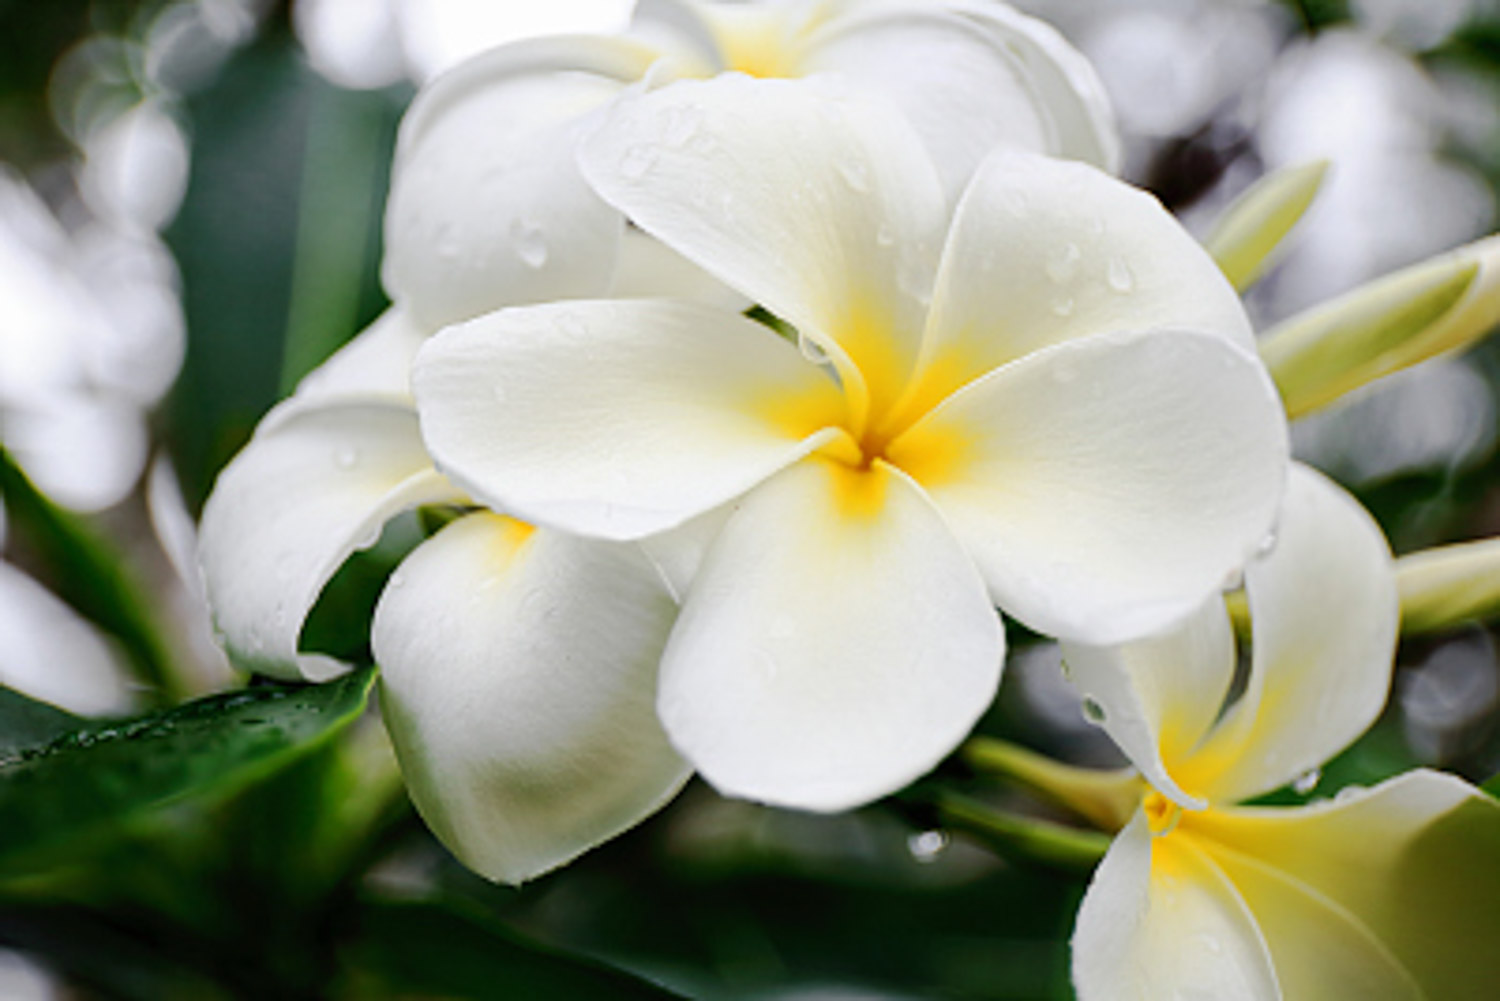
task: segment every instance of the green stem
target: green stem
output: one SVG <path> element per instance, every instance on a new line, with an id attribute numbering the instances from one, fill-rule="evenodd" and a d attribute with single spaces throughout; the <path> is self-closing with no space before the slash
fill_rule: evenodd
<path id="1" fill-rule="evenodd" d="M 1133 769 L 1111 770 L 1086 769 L 1064 764 L 1014 744 L 993 738 L 975 737 L 966 742 L 959 753 L 975 771 L 995 773 L 1013 780 L 1059 805 L 1068 808 L 1103 831 L 1113 833 L 1124 826 L 1139 806 L 1142 793 L 1141 779 Z"/>
<path id="2" fill-rule="evenodd" d="M 934 793 L 931 801 L 943 825 L 974 834 L 1003 854 L 1020 856 L 1072 869 L 1089 869 L 1098 863 L 1108 849 L 1111 838 L 1103 833 L 1074 828 L 1039 819 L 1024 817 L 1000 811 L 979 800 L 942 788 Z"/>
<path id="3" fill-rule="evenodd" d="M 1500 614 L 1500 537 L 1425 550 L 1402 557 L 1395 563 L 1401 599 L 1402 631 L 1407 635 L 1437 632 L 1466 622 L 1486 619 Z"/>

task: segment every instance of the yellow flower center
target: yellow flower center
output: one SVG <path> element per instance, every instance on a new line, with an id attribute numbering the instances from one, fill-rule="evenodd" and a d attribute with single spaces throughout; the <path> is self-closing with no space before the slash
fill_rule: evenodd
<path id="1" fill-rule="evenodd" d="M 1147 820 L 1148 826 L 1154 836 L 1161 837 L 1171 833 L 1176 828 L 1182 813 L 1181 806 L 1159 792 L 1154 790 L 1147 794 L 1142 804 Z"/>

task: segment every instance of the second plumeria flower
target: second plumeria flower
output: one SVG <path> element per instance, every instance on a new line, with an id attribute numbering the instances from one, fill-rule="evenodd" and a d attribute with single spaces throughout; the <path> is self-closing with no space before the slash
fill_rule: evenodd
<path id="1" fill-rule="evenodd" d="M 657 710 L 674 743 L 715 786 L 732 795 L 810 809 L 839 810 L 897 790 L 948 754 L 992 700 L 1005 646 L 994 604 L 1041 632 L 1101 643 L 1149 633 L 1192 611 L 1257 549 L 1272 525 L 1287 464 L 1285 421 L 1236 296 L 1207 255 L 1151 198 L 1089 167 L 1011 152 L 985 161 L 950 221 L 939 173 L 905 120 L 861 97 L 739 77 L 678 84 L 622 102 L 582 150 L 583 169 L 600 195 L 664 243 L 800 331 L 803 350 L 753 319 L 699 305 L 661 300 L 559 303 L 502 311 L 444 330 L 419 353 L 413 382 L 425 440 L 439 467 L 471 497 L 528 521 L 588 536 L 636 540 L 677 529 L 706 542 L 695 572 L 680 573 L 682 612 L 663 654 Z M 690 112 L 698 123 L 693 143 L 681 143 L 676 125 Z"/>

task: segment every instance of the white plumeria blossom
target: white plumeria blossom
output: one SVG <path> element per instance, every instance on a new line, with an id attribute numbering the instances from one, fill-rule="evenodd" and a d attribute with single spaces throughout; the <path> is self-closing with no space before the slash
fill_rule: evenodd
<path id="1" fill-rule="evenodd" d="M 689 523 L 688 537 L 709 540 L 682 593 L 683 610 L 663 656 L 658 711 L 675 745 L 715 786 L 732 795 L 818 811 L 843 809 L 899 789 L 950 752 L 993 698 L 1004 644 L 995 604 L 1042 632 L 1108 643 L 1160 628 L 1195 609 L 1263 540 L 1276 510 L 1286 466 L 1285 422 L 1234 292 L 1200 247 L 1148 196 L 1088 166 L 1006 151 L 985 160 L 950 221 L 943 185 L 918 135 L 882 105 L 847 92 L 814 100 L 810 84 L 729 76 L 702 83 L 680 82 L 622 102 L 580 153 L 585 174 L 604 198 L 669 247 L 802 332 L 802 349 L 739 314 L 673 300 L 573 302 L 503 310 L 444 330 L 421 349 L 412 378 L 426 445 L 450 480 L 493 509 L 571 533 L 622 540 L 653 536 Z"/>
<path id="2" fill-rule="evenodd" d="M 420 438 L 408 385 L 411 359 L 424 338 L 443 325 L 507 306 L 573 296 L 675 295 L 745 306 L 745 301 L 636 228 L 585 183 L 576 163 L 577 141 L 613 103 L 661 63 L 665 75 L 735 69 L 730 50 L 789 74 L 838 73 L 891 96 L 942 155 L 954 185 L 960 152 L 970 171 L 989 142 L 1007 142 L 1111 164 L 1115 147 L 1110 117 L 1090 68 L 1048 27 L 998 5 L 946 0 L 942 3 L 776 3 L 757 8 L 678 2 L 647 4 L 633 37 L 540 38 L 505 46 L 460 65 L 423 88 L 402 125 L 387 216 L 384 278 L 395 305 L 266 417 L 247 448 L 224 470 L 204 511 L 200 548 L 206 588 L 222 640 L 239 666 L 284 679 L 324 679 L 346 666 L 298 647 L 302 625 L 325 584 L 354 550 L 373 541 L 389 517 L 420 504 L 470 504 L 466 493 L 436 472 Z M 649 815 L 683 783 L 690 770 L 669 748 L 653 709 L 657 655 L 672 622 L 661 610 L 666 591 L 651 566 L 613 543 L 566 543 L 547 528 L 527 535 L 514 520 L 466 518 L 415 552 L 381 603 L 373 639 L 382 674 L 387 717 L 413 797 L 440 836 L 468 865 L 495 878 L 516 881 L 539 874 Z M 487 581 L 486 602 L 424 643 L 410 641 L 409 632 L 435 619 L 421 611 L 443 594 L 445 561 L 454 580 Z M 628 607 L 632 640 L 616 640 L 586 626 L 603 594 Z M 487 535 L 502 567 L 486 578 L 456 539 L 478 546 Z M 859 38 L 878 48 L 894 65 L 871 64 Z M 956 79 L 981 89 L 952 100 Z"/>
<path id="3" fill-rule="evenodd" d="M 1500 918 L 1500 870 L 1493 858 L 1500 806 L 1457 778 L 1423 770 L 1296 808 L 1236 805 L 1315 771 L 1374 722 L 1387 698 L 1398 627 L 1397 591 L 1389 552 L 1378 527 L 1350 496 L 1309 467 L 1294 465 L 1274 550 L 1244 571 L 1254 630 L 1248 688 L 1221 716 L 1236 670 L 1235 643 L 1224 604 L 1217 596 L 1179 630 L 1114 649 L 1064 645 L 1072 681 L 1148 782 L 1141 808 L 1113 843 L 1087 891 L 1073 940 L 1073 974 L 1080 1001 L 1157 1001 L 1162 998 L 1208 998 L 1238 1001 L 1327 998 L 1396 999 L 1478 999 L 1492 996 L 1494 960 L 1484 943 Z"/>
<path id="4" fill-rule="evenodd" d="M 559 36 L 500 46 L 443 74 L 422 89 L 401 127 L 385 231 L 384 282 L 391 296 L 428 330 L 509 305 L 581 296 L 681 293 L 694 271 L 679 262 L 666 286 L 659 280 L 661 249 L 627 227 L 623 215 L 594 194 L 574 160 L 578 140 L 609 107 L 646 77 L 711 76 L 726 70 L 789 78 L 830 75 L 901 110 L 922 136 L 951 196 L 957 197 L 983 156 L 999 145 L 1075 158 L 1112 169 L 1118 146 L 1109 109 L 1093 70 L 1052 28 L 1000 4 L 970 0 L 783 0 L 758 4 L 650 0 L 638 9 L 632 33 L 621 36 Z M 695 120 L 689 113 L 674 126 L 690 142 Z M 657 265 L 643 281 L 639 256 Z M 706 295 L 718 291 L 697 275 Z"/>

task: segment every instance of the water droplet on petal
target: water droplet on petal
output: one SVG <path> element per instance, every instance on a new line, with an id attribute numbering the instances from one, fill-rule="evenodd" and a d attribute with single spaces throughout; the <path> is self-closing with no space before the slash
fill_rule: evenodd
<path id="1" fill-rule="evenodd" d="M 1273 553 L 1278 543 L 1278 535 L 1275 529 L 1272 529 L 1260 542 L 1257 547 L 1256 556 L 1263 558 L 1267 557 Z"/>
<path id="2" fill-rule="evenodd" d="M 1104 706 L 1092 697 L 1085 697 L 1082 702 L 1082 714 L 1085 720 L 1093 725 L 1100 726 L 1107 722 L 1107 712 Z"/>
<path id="3" fill-rule="evenodd" d="M 665 116 L 662 137 L 667 144 L 674 146 L 682 146 L 690 141 L 697 133 L 702 123 L 704 116 L 702 109 L 694 105 L 686 105 L 682 107 L 670 109 Z"/>
<path id="4" fill-rule="evenodd" d="M 334 460 L 338 468 L 345 470 L 353 470 L 359 462 L 359 454 L 357 449 L 351 446 L 342 446 L 335 451 Z"/>
<path id="5" fill-rule="evenodd" d="M 839 172 L 850 189 L 859 193 L 866 193 L 871 191 L 868 167 L 864 163 L 856 161 L 846 161 L 838 165 Z"/>
<path id="6" fill-rule="evenodd" d="M 1069 296 L 1060 296 L 1052 301 L 1052 312 L 1059 317 L 1065 317 L 1069 316 L 1073 313 L 1075 306 L 1075 302 L 1073 298 Z"/>
<path id="7" fill-rule="evenodd" d="M 1310 794 L 1316 787 L 1321 779 L 1321 769 L 1313 768 L 1300 774 L 1293 780 L 1292 787 L 1294 791 L 1300 795 Z"/>
<path id="8" fill-rule="evenodd" d="M 539 269 L 546 264 L 550 252 L 540 225 L 525 219 L 517 219 L 511 224 L 510 235 L 517 256 L 529 267 Z"/>
<path id="9" fill-rule="evenodd" d="M 913 859 L 919 863 L 930 864 L 936 861 L 948 847 L 950 843 L 950 836 L 942 830 L 927 830 L 910 835 L 907 839 L 907 848 Z"/>
<path id="10" fill-rule="evenodd" d="M 1054 283 L 1061 284 L 1068 282 L 1076 275 L 1082 252 L 1076 244 L 1069 242 L 1048 253 L 1045 269 L 1048 276 Z"/>
<path id="11" fill-rule="evenodd" d="M 629 180 L 638 180 L 644 177 L 657 163 L 659 156 L 658 150 L 651 146 L 642 144 L 633 146 L 626 150 L 620 165 L 621 174 Z"/>
<path id="12" fill-rule="evenodd" d="M 1111 259 L 1107 266 L 1106 280 L 1110 288 L 1117 293 L 1124 294 L 1131 292 L 1135 286 L 1135 277 L 1128 263 L 1122 258 L 1117 257 Z"/>
<path id="13" fill-rule="evenodd" d="M 829 363 L 829 356 L 826 350 L 814 339 L 803 333 L 799 333 L 798 346 L 804 358 L 816 365 L 824 365 Z"/>
<path id="14" fill-rule="evenodd" d="M 389 576 L 387 587 L 392 590 L 396 590 L 404 587 L 407 581 L 407 574 L 403 571 L 398 569 Z"/>

